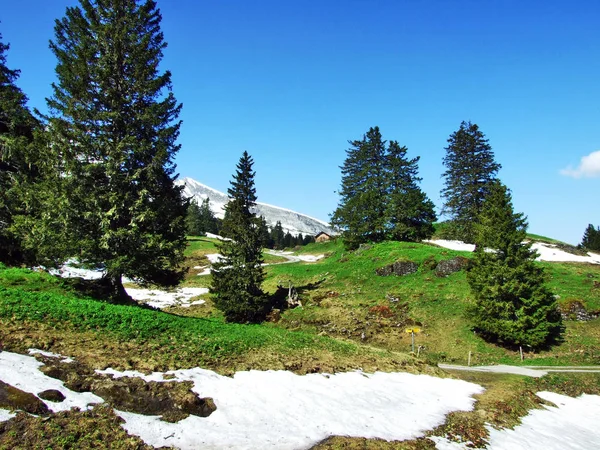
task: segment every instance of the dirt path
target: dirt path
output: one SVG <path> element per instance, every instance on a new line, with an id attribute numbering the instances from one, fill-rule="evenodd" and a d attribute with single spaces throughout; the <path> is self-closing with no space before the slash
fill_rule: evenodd
<path id="1" fill-rule="evenodd" d="M 505 365 L 483 366 L 468 366 L 444 364 L 439 363 L 438 367 L 444 370 L 453 370 L 477 372 L 515 374 L 533 377 L 542 377 L 550 372 L 573 373 L 600 373 L 600 366 L 515 366 Z"/>

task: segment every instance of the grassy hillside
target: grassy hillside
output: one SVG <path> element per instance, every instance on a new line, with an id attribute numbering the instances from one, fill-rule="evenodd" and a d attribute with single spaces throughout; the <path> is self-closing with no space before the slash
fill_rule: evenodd
<path id="1" fill-rule="evenodd" d="M 280 282 L 292 281 L 300 293 L 303 307 L 285 312 L 279 325 L 285 328 L 350 339 L 381 348 L 405 352 L 410 350 L 410 335 L 404 332 L 406 328 L 417 326 L 423 330 L 416 338 L 417 345 L 421 345 L 424 358 L 431 362 L 446 361 L 465 364 L 469 351 L 473 352 L 473 362 L 478 363 L 520 363 L 517 352 L 486 343 L 472 332 L 466 313 L 472 301 L 464 270 L 446 277 L 438 277 L 433 269 L 437 262 L 460 255 L 470 258 L 470 253 L 448 250 L 425 244 L 387 242 L 362 248 L 354 252 L 345 252 L 340 242 L 330 242 L 325 244 L 313 244 L 301 249 L 306 253 L 325 253 L 330 256 L 318 263 L 275 266 L 268 268 L 267 287 L 272 290 Z M 538 263 L 546 269 L 549 285 L 558 296 L 561 308 L 567 310 L 576 303 L 591 313 L 600 310 L 600 267 L 592 264 L 558 263 Z M 600 362 L 598 344 L 600 337 L 600 318 L 587 322 L 566 320 L 565 343 L 546 351 L 527 354 L 527 363 L 552 364 L 596 364 Z M 419 263 L 419 270 L 412 275 L 382 277 L 375 274 L 376 269 L 400 260 Z"/>
<path id="2" fill-rule="evenodd" d="M 364 348 L 352 343 L 302 332 L 293 332 L 267 325 L 241 325 L 224 323 L 222 319 L 186 317 L 137 306 L 112 305 L 81 294 L 67 282 L 42 272 L 0 266 L 0 340 L 4 348 L 24 352 L 31 346 L 69 354 L 95 367 L 111 366 L 144 370 L 160 370 L 199 366 L 215 369 L 223 373 L 252 368 L 261 369 L 292 369 L 300 373 L 321 370 L 335 371 L 364 367 L 386 367 L 393 370 L 406 366 L 410 359 L 404 355 Z"/>
<path id="3" fill-rule="evenodd" d="M 443 361 L 465 364 L 469 350 L 473 353 L 472 363 L 521 363 L 517 353 L 485 342 L 472 332 L 466 312 L 472 301 L 463 271 L 439 278 L 433 270 L 437 262 L 459 256 L 470 258 L 470 254 L 423 244 L 386 242 L 347 253 L 338 240 L 299 248 L 301 254 L 327 255 L 317 262 L 269 265 L 264 288 L 273 293 L 279 285 L 294 284 L 303 306 L 281 312 L 280 320 L 258 325 L 227 324 L 212 306 L 209 295 L 204 305 L 161 311 L 143 307 L 111 305 L 84 293 L 79 284 L 31 270 L 0 267 L 0 342 L 3 349 L 25 353 L 30 346 L 68 355 L 89 367 L 151 371 L 199 366 L 227 374 L 250 369 L 287 369 L 297 373 L 346 371 L 352 369 L 420 372 L 443 375 L 433 364 Z M 487 390 L 478 396 L 474 411 L 449 414 L 446 422 L 429 434 L 460 437 L 482 446 L 488 433 L 484 425 L 513 426 L 531 409 L 542 405 L 535 392 L 548 390 L 574 396 L 585 393 L 600 394 L 600 374 L 553 374 L 540 379 L 528 379 L 520 376 L 458 372 L 447 375 L 482 384 Z M 565 263 L 538 263 L 546 269 L 549 284 L 573 319 L 583 310 L 600 311 L 600 265 Z M 564 343 L 539 353 L 526 352 L 526 364 L 600 364 L 600 318 L 584 322 L 567 319 Z M 121 442 L 125 436 L 109 409 L 83 414 L 73 412 L 52 416 L 47 423 L 23 417 L 16 423 L 37 441 L 59 445 L 75 435 L 71 428 L 100 430 Z M 217 252 L 215 239 L 192 237 L 186 252 L 189 271 L 184 286 L 209 286 L 210 276 L 197 276 L 200 267 L 208 266 L 206 255 Z M 431 449 L 431 441 L 421 438 L 401 444 L 358 438 L 332 437 L 314 448 L 400 448 Z M 418 272 L 404 276 L 377 276 L 375 270 L 396 261 L 411 261 L 419 264 Z M 423 331 L 416 336 L 419 357 L 409 355 L 411 340 L 405 329 L 418 327 Z M 268 262 L 281 262 L 277 256 Z"/>

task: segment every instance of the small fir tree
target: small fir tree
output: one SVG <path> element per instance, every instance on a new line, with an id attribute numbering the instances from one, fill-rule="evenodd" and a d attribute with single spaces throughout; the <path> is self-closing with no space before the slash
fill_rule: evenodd
<path id="1" fill-rule="evenodd" d="M 81 6 L 67 7 L 65 18 L 55 21 L 55 39 L 50 46 L 57 59 L 57 83 L 53 85 L 54 96 L 47 100 L 50 112 L 48 128 L 58 181 L 56 191 L 46 207 L 55 217 L 54 223 L 39 222 L 33 236 L 51 236 L 54 243 L 40 242 L 49 262 L 76 255 L 80 262 L 105 269 L 104 281 L 112 299 L 128 299 L 122 284 L 122 275 L 142 282 L 170 286 L 176 285 L 183 277 L 182 263 L 185 244 L 185 217 L 188 204 L 174 182 L 176 176 L 174 158 L 180 146 L 176 144 L 180 126 L 178 119 L 181 108 L 171 91 L 171 73 L 158 71 L 166 44 L 160 29 L 161 15 L 153 0 L 80 0 Z M 55 229 L 63 230 L 60 235 L 52 234 Z"/>
<path id="2" fill-rule="evenodd" d="M 472 315 L 475 328 L 487 339 L 501 342 L 506 345 L 526 346 L 536 349 L 551 343 L 556 340 L 562 331 L 562 324 L 555 297 L 544 283 L 545 279 L 543 269 L 535 263 L 536 252 L 531 249 L 531 243 L 525 243 L 527 222 L 522 214 L 514 213 L 510 191 L 498 181 L 490 183 L 489 192 L 474 229 L 476 246 L 475 255 L 467 278 L 475 299 Z"/>
<path id="3" fill-rule="evenodd" d="M 398 141 L 391 141 L 386 156 L 386 162 L 388 195 L 386 215 L 388 226 L 388 238 L 392 240 L 405 241 L 419 241 L 430 238 L 434 232 L 433 224 L 436 219 L 434 205 L 421 190 L 418 185 L 421 179 L 418 175 L 418 166 L 419 156 L 409 160 L 406 155 L 408 148 L 399 145 Z"/>
<path id="4" fill-rule="evenodd" d="M 458 131 L 454 132 L 449 138 L 443 163 L 446 167 L 446 171 L 442 175 L 444 179 L 444 187 L 441 193 L 444 203 L 441 213 L 449 215 L 450 219 L 445 230 L 446 237 L 473 243 L 475 236 L 474 227 L 485 200 L 489 192 L 491 182 L 495 180 L 497 172 L 502 167 L 495 161 L 492 149 L 484 135 L 476 124 L 469 122 L 462 122 Z"/>
<path id="5" fill-rule="evenodd" d="M 237 166 L 237 170 L 228 192 L 230 200 L 226 205 L 223 227 L 231 241 L 223 241 L 218 244 L 218 249 L 223 258 L 213 266 L 211 292 L 214 296 L 215 306 L 223 312 L 227 321 L 242 323 L 255 323 L 263 321 L 270 309 L 270 301 L 260 288 L 264 278 L 261 238 L 259 220 L 253 211 L 257 197 L 254 184 L 255 173 L 252 169 L 253 161 L 246 151 L 244 152 Z"/>
<path id="6" fill-rule="evenodd" d="M 591 224 L 589 224 L 584 233 L 580 247 L 592 251 L 600 251 L 600 227 L 595 227 Z"/>

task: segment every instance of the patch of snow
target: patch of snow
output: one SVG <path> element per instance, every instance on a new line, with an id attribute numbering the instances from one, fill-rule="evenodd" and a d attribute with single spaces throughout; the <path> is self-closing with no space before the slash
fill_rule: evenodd
<path id="1" fill-rule="evenodd" d="M 557 450 L 588 450 L 600 447 L 600 427 L 598 427 L 598 418 L 600 418 L 600 395 L 585 395 L 575 398 L 549 392 L 540 392 L 536 394 L 543 399 L 554 403 L 557 407 L 547 406 L 540 410 L 532 410 L 527 416 L 522 419 L 521 424 L 513 429 L 505 429 L 497 430 L 489 426 L 490 442 L 489 448 L 493 450 L 528 450 L 532 449 Z"/>
<path id="2" fill-rule="evenodd" d="M 308 262 L 315 262 L 323 258 L 324 258 L 325 255 L 323 254 L 319 255 L 297 255 L 297 256 L 301 261 Z"/>
<path id="3" fill-rule="evenodd" d="M 207 268 L 206 268 L 201 272 L 196 275 L 198 276 L 203 276 L 210 275 L 211 271 L 210 267 L 209 267 Z"/>
<path id="4" fill-rule="evenodd" d="M 540 255 L 536 258 L 538 261 L 559 262 L 584 262 L 596 264 L 600 264 L 600 255 L 590 252 L 588 252 L 587 256 L 576 255 L 560 249 L 556 245 L 539 242 L 532 243 L 532 249 L 536 250 Z M 472 244 L 467 244 L 461 241 L 451 240 L 443 240 L 424 240 L 423 242 L 431 243 L 447 249 L 473 252 L 476 247 Z"/>
<path id="5" fill-rule="evenodd" d="M 471 396 L 484 391 L 480 386 L 462 381 L 401 373 L 382 373 L 368 374 L 360 372 L 339 373 L 334 375 L 312 374 L 301 376 L 285 371 L 253 371 L 236 373 L 233 378 L 225 377 L 210 371 L 197 368 L 187 370 L 169 371 L 178 381 L 191 380 L 194 384 L 193 390 L 201 397 L 212 397 L 217 407 L 216 411 L 206 418 L 191 416 L 175 424 L 160 421 L 158 417 L 146 416 L 121 411 L 117 412 L 126 422 L 123 426 L 128 433 L 140 436 L 147 444 L 158 446 L 172 446 L 182 449 L 211 448 L 265 448 L 288 449 L 308 448 L 331 435 L 340 435 L 391 440 L 403 440 L 416 438 L 445 421 L 445 415 L 452 411 L 473 409 L 474 400 Z M 116 376 L 140 376 L 148 381 L 164 381 L 164 374 L 156 372 L 150 375 L 108 369 L 100 373 L 110 373 Z"/>
<path id="6" fill-rule="evenodd" d="M 566 262 L 585 262 L 597 264 L 600 264 L 600 255 L 589 252 L 586 256 L 572 254 L 562 250 L 551 244 L 537 242 L 532 244 L 532 249 L 535 249 L 539 254 L 538 260 L 543 261 Z"/>
<path id="7" fill-rule="evenodd" d="M 423 242 L 430 243 L 437 245 L 441 247 L 453 250 L 462 251 L 466 251 L 473 252 L 475 249 L 475 245 L 465 243 L 461 241 L 455 240 L 449 240 L 438 239 L 434 240 L 423 240 Z"/>
<path id="8" fill-rule="evenodd" d="M 78 261 L 74 259 L 70 259 L 65 262 L 62 266 L 57 269 L 50 269 L 48 272 L 53 275 L 62 277 L 63 278 L 82 278 L 86 280 L 94 280 L 102 278 L 104 275 L 104 271 L 100 269 L 93 270 L 91 269 L 86 269 L 77 267 Z"/>
<path id="9" fill-rule="evenodd" d="M 16 416 L 16 413 L 12 413 L 9 411 L 5 409 L 0 408 L 0 422 L 3 422 L 7 421 Z"/>
<path id="10" fill-rule="evenodd" d="M 125 289 L 129 295 L 136 301 L 145 303 L 155 308 L 161 309 L 171 306 L 190 306 L 190 302 L 191 298 L 208 293 L 210 289 L 206 288 L 179 288 L 172 292 L 155 289 L 129 288 L 129 287 Z M 195 302 L 193 304 L 201 304 Z"/>
<path id="11" fill-rule="evenodd" d="M 14 387 L 26 392 L 36 395 L 44 390 L 53 389 L 60 391 L 65 397 L 65 401 L 59 402 L 43 401 L 50 410 L 54 412 L 65 411 L 75 407 L 85 410 L 89 409 L 89 405 L 105 402 L 103 399 L 89 392 L 80 393 L 72 391 L 64 386 L 62 381 L 47 376 L 39 371 L 39 367 L 44 365 L 33 357 L 4 351 L 0 353 L 0 380 Z"/>
<path id="12" fill-rule="evenodd" d="M 471 450 L 472 447 L 470 446 L 471 442 L 458 442 L 452 441 L 445 437 L 435 436 L 429 436 L 428 439 L 432 441 L 436 444 L 436 450 Z"/>
<path id="13" fill-rule="evenodd" d="M 213 264 L 223 259 L 223 256 L 217 253 L 218 254 L 209 254 L 205 255 L 208 260 Z"/>
<path id="14" fill-rule="evenodd" d="M 231 241 L 231 239 L 230 238 L 222 237 L 222 236 L 207 232 L 206 234 L 205 232 L 206 237 L 215 239 L 227 241 Z"/>
<path id="15" fill-rule="evenodd" d="M 71 363 L 75 361 L 72 358 L 64 357 L 62 355 L 50 352 L 37 349 L 33 349 L 31 348 L 27 350 L 30 355 L 40 354 L 47 357 L 60 358 L 60 362 L 65 363 Z"/>

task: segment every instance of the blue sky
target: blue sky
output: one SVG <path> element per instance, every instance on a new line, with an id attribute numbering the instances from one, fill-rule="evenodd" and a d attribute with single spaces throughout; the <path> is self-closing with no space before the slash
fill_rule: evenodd
<path id="1" fill-rule="evenodd" d="M 491 143 L 497 160 L 503 167 L 498 175 L 512 191 L 515 209 L 529 216 L 529 231 L 578 244 L 588 223 L 600 225 L 600 210 L 597 199 L 600 185 L 600 147 L 600 3 L 596 1 L 454 1 L 450 0 L 242 1 L 157 0 L 163 15 L 162 28 L 168 45 L 162 67 L 172 71 L 174 94 L 183 105 L 178 172 L 224 192 L 240 156 L 245 149 L 254 157 L 259 201 L 289 208 L 325 220 L 335 208 L 347 141 L 360 138 L 371 126 L 379 125 L 385 139 L 393 139 L 408 147 L 410 156 L 420 156 L 421 186 L 439 208 L 446 139 L 466 119 L 478 124 Z M 63 16 L 66 6 L 78 3 L 71 0 L 22 0 L 5 4 L 0 12 L 0 31 L 10 47 L 8 66 L 22 70 L 18 84 L 30 98 L 29 106 L 44 110 L 56 62 L 47 45 L 53 34 L 54 20 Z"/>

